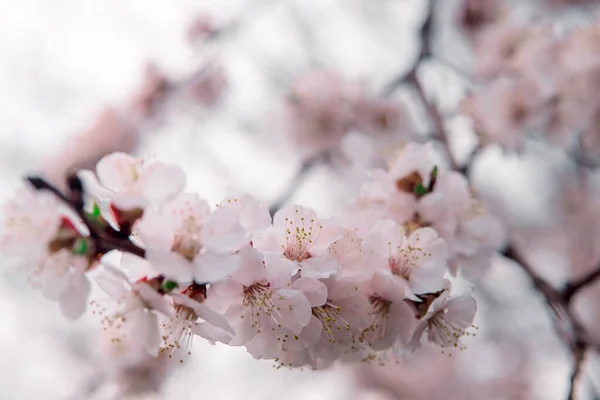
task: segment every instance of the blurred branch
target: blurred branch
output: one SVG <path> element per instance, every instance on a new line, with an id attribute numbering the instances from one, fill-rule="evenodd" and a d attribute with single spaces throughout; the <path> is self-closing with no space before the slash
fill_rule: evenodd
<path id="1" fill-rule="evenodd" d="M 600 278 L 600 266 L 597 266 L 596 269 L 581 278 L 577 280 L 567 283 L 563 290 L 563 294 L 565 301 L 570 302 L 572 297 L 581 289 L 588 285 L 593 283 Z"/>
<path id="2" fill-rule="evenodd" d="M 412 71 L 406 79 L 414 88 L 420 100 L 424 106 L 429 117 L 433 121 L 434 134 L 434 138 L 442 142 L 446 151 L 451 169 L 455 170 L 459 169 L 457 163 L 452 153 L 447 132 L 444 126 L 444 120 L 437 107 L 428 99 L 415 71 Z"/>
<path id="3" fill-rule="evenodd" d="M 293 197 L 297 190 L 302 184 L 308 175 L 308 174 L 315 166 L 319 165 L 322 161 L 328 157 L 328 152 L 320 153 L 304 161 L 284 190 L 270 206 L 269 209 L 271 216 L 272 216 L 286 204 Z"/>
<path id="4" fill-rule="evenodd" d="M 424 20 L 419 32 L 419 36 L 421 44 L 420 50 L 418 56 L 408 70 L 394 78 L 385 86 L 381 93 L 382 97 L 388 97 L 394 93 L 400 86 L 407 83 L 411 76 L 415 75 L 421 63 L 432 56 L 433 32 L 433 24 L 435 0 L 427 0 L 426 12 Z"/>
<path id="5" fill-rule="evenodd" d="M 586 352 L 586 346 L 582 344 L 577 347 L 574 351 L 574 365 L 572 373 L 570 379 L 570 385 L 568 397 L 568 400 L 575 400 L 575 395 L 579 376 L 581 375 Z"/>

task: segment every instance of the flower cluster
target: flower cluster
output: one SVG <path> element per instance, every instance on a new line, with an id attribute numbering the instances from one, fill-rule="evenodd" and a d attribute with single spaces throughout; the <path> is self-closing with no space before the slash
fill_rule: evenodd
<path id="1" fill-rule="evenodd" d="M 284 103 L 281 115 L 283 130 L 297 149 L 307 158 L 335 148 L 342 144 L 348 133 L 354 131 L 371 139 L 375 144 L 382 145 L 397 139 L 402 135 L 406 136 L 408 125 L 403 106 L 398 102 L 383 98 L 373 98 L 366 93 L 362 85 L 346 81 L 338 74 L 324 70 L 318 70 L 299 77 L 291 89 Z"/>
<path id="2" fill-rule="evenodd" d="M 8 209 L 1 249 L 25 256 L 18 265 L 31 268 L 32 280 L 50 300 L 57 300 L 65 316 L 76 319 L 90 306 L 115 344 L 133 341 L 150 355 L 185 362 L 194 335 L 235 346 L 244 346 L 256 359 L 273 359 L 278 366 L 323 368 L 337 360 L 382 362 L 400 357 L 427 340 L 443 348 L 464 348 L 460 338 L 471 334 L 477 306 L 470 293 L 453 295 L 446 273 L 462 269 L 463 275 L 474 276 L 483 272 L 503 237 L 498 224 L 473 197 L 463 177 L 453 173 L 440 174 L 429 158 L 429 146 L 407 145 L 387 171 L 374 171 L 355 205 L 334 218 L 321 218 L 312 210 L 295 204 L 281 209 L 271 218 L 267 205 L 248 195 L 225 198 L 213 208 L 197 194 L 185 192 L 185 174 L 176 166 L 116 153 L 106 156 L 98 164 L 95 172 L 69 178 L 69 191 L 64 194 L 37 177 L 29 180 L 38 191 L 23 189 Z M 89 300 L 90 276 L 113 301 Z M 121 251 L 120 265 L 112 264 L 106 254 Z"/>
<path id="3" fill-rule="evenodd" d="M 502 16 L 497 12 L 494 19 L 476 32 L 472 39 L 477 59 L 476 77 L 487 83 L 464 101 L 463 110 L 472 118 L 475 130 L 485 143 L 498 143 L 508 148 L 514 149 L 523 147 L 526 135 L 543 133 L 548 140 L 567 149 L 582 147 L 584 154 L 598 156 L 600 139 L 596 122 L 600 115 L 600 104 L 594 90 L 600 71 L 600 49 L 598 42 L 600 27 L 596 24 L 560 33 L 552 23 L 535 23 L 527 25 L 518 25 L 509 13 Z"/>

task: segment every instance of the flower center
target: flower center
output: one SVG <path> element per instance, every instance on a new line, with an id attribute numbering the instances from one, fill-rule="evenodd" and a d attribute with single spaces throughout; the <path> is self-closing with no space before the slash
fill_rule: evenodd
<path id="1" fill-rule="evenodd" d="M 190 216 L 183 221 L 181 227 L 174 237 L 171 250 L 180 254 L 191 262 L 195 257 L 203 248 L 200 238 L 200 234 L 202 230 L 202 226 L 194 216 Z"/>
<path id="2" fill-rule="evenodd" d="M 162 341 L 162 345 L 160 349 L 160 354 L 166 354 L 171 359 L 175 353 L 186 352 L 181 354 L 179 362 L 183 363 L 183 357 L 187 352 L 187 356 L 191 354 L 189 350 L 194 335 L 193 330 L 196 324 L 198 318 L 194 311 L 190 308 L 178 304 L 175 308 L 175 316 L 161 325 L 161 330 L 163 333 L 161 337 Z"/>
<path id="3" fill-rule="evenodd" d="M 396 186 L 398 190 L 403 192 L 410 193 L 415 193 L 416 187 L 423 184 L 423 180 L 421 176 L 418 171 L 414 171 L 407 176 L 396 181 Z"/>
<path id="4" fill-rule="evenodd" d="M 469 327 L 478 330 L 479 328 L 474 325 L 464 328 L 463 326 L 447 316 L 448 309 L 446 308 L 436 313 L 429 321 L 428 325 L 429 335 L 429 340 L 435 342 L 443 349 L 455 347 L 462 351 L 468 348 L 462 344 L 459 339 L 464 336 L 476 336 L 476 334 L 469 331 Z"/>

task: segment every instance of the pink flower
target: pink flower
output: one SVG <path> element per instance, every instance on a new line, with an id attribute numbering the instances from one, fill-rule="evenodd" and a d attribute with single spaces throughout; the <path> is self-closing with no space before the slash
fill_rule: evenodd
<path id="1" fill-rule="evenodd" d="M 208 107 L 217 103 L 222 96 L 227 86 L 227 79 L 222 67 L 216 66 L 208 69 L 190 83 L 188 90 L 192 100 L 197 102 L 204 107 Z"/>
<path id="2" fill-rule="evenodd" d="M 534 82 L 526 80 L 516 80 L 506 78 L 496 80 L 482 91 L 477 93 L 474 97 L 469 98 L 463 103 L 462 108 L 473 120 L 475 132 L 487 143 L 497 143 L 511 149 L 520 148 L 524 143 L 525 136 L 528 132 L 537 122 L 541 122 L 541 108 L 542 102 L 539 89 Z"/>
<path id="3" fill-rule="evenodd" d="M 415 328 L 411 341 L 411 345 L 415 348 L 419 346 L 421 337 L 426 330 L 428 334 L 428 340 L 438 345 L 443 349 L 452 348 L 465 349 L 459 339 L 464 336 L 475 335 L 467 330 L 471 327 L 477 310 L 477 306 L 475 301 L 471 296 L 469 292 L 453 298 L 449 296 L 449 283 L 444 290 L 427 308 L 425 312 L 421 312 L 420 319 Z"/>
<path id="4" fill-rule="evenodd" d="M 472 197 L 466 178 L 457 172 L 449 172 L 439 177 L 432 193 L 425 195 L 419 202 L 419 213 L 422 219 L 436 229 L 446 242 L 450 253 L 450 263 L 455 274 L 459 262 L 464 276 L 473 278 L 481 276 L 490 265 L 493 253 L 502 245 L 505 239 L 505 230 L 498 220 L 485 211 L 481 203 Z"/>
<path id="5" fill-rule="evenodd" d="M 506 70 L 518 50 L 520 46 L 527 37 L 529 33 L 529 27 L 516 26 L 506 20 L 501 20 L 481 31 L 476 38 L 475 44 L 475 48 L 477 60 L 477 75 L 488 79 L 496 77 L 502 72 Z"/>
<path id="6" fill-rule="evenodd" d="M 243 194 L 233 197 L 228 197 L 222 200 L 217 206 L 232 210 L 238 215 L 240 225 L 241 225 L 249 237 L 254 238 L 260 237 L 266 229 L 271 223 L 271 217 L 269 211 L 268 204 L 265 202 L 258 202 L 255 198 L 248 194 Z"/>
<path id="7" fill-rule="evenodd" d="M 310 299 L 301 291 L 291 287 L 292 265 L 275 265 L 265 264 L 260 253 L 253 248 L 247 247 L 240 251 L 241 266 L 229 279 L 212 284 L 208 294 L 208 304 L 216 309 L 225 310 L 225 317 L 235 332 L 235 337 L 231 340 L 230 345 L 245 345 L 250 353 L 257 358 L 275 358 L 282 350 L 282 346 L 299 339 L 295 337 L 309 324 L 311 316 L 311 302 L 326 297 L 325 287 L 317 285 L 312 291 L 308 290 Z M 311 280 L 304 278 L 307 285 Z"/>
<path id="8" fill-rule="evenodd" d="M 339 266 L 334 258 L 329 254 L 329 247 L 333 242 L 341 237 L 341 231 L 333 219 L 318 219 L 317 215 L 313 210 L 299 206 L 288 206 L 275 213 L 273 226 L 269 227 L 261 239 L 256 242 L 256 247 L 265 254 L 265 258 L 268 264 L 283 266 L 280 268 L 293 268 L 294 273 L 298 270 L 303 277 L 326 278 L 339 271 Z"/>
<path id="9" fill-rule="evenodd" d="M 125 210 L 137 208 L 144 208 L 150 205 L 159 205 L 173 198 L 185 188 L 185 175 L 181 169 L 173 165 L 139 159 L 135 158 L 124 153 L 113 153 L 102 158 L 96 166 L 96 172 L 99 182 L 109 190 L 108 194 L 113 204 L 118 208 Z"/>
<path id="10" fill-rule="evenodd" d="M 159 326 L 158 312 L 168 316 L 174 313 L 173 308 L 168 299 L 157 291 L 154 286 L 154 281 L 142 280 L 132 284 L 124 273 L 114 268 L 104 265 L 100 274 L 96 277 L 96 281 L 102 290 L 118 303 L 119 311 L 113 313 L 94 301 L 90 304 L 95 308 L 94 312 L 102 318 L 101 322 L 104 326 L 115 328 L 119 334 L 114 340 L 118 343 L 124 336 L 139 343 L 149 354 L 158 355 L 161 342 Z"/>
<path id="11" fill-rule="evenodd" d="M 378 222 L 365 240 L 363 248 L 366 266 L 374 271 L 379 271 L 389 276 L 388 280 L 393 280 L 392 276 L 402 279 L 397 280 L 398 292 L 402 293 L 404 297 L 410 297 L 414 298 L 414 294 L 429 293 L 435 292 L 442 287 L 442 279 L 445 272 L 448 254 L 445 242 L 438 235 L 436 231 L 430 228 L 420 228 L 408 235 L 399 224 L 391 220 L 383 220 Z"/>
<path id="12" fill-rule="evenodd" d="M 403 107 L 398 103 L 388 99 L 365 99 L 363 98 L 354 105 L 354 114 L 356 127 L 360 132 L 380 138 L 390 136 L 397 135 L 405 127 L 406 123 Z"/>
<path id="13" fill-rule="evenodd" d="M 406 286 L 401 279 L 392 274 L 384 272 L 377 272 L 367 284 L 363 286 L 362 291 L 367 297 L 371 306 L 369 311 L 370 323 L 363 333 L 363 339 L 370 347 L 375 352 L 389 349 L 393 346 L 405 347 L 409 341 L 415 325 L 415 318 L 411 309 L 403 300 L 410 295 L 406 290 Z"/>
<path id="14" fill-rule="evenodd" d="M 207 202 L 194 193 L 186 193 L 179 196 L 159 210 L 146 210 L 143 216 L 136 225 L 136 229 L 146 248 L 146 257 L 156 270 L 179 282 L 189 282 L 193 279 L 197 282 L 206 283 L 221 279 L 232 273 L 238 267 L 236 252 L 249 243 L 249 237 L 239 223 L 238 214 L 230 208 L 220 206 L 212 213 Z"/>
<path id="15" fill-rule="evenodd" d="M 284 104 L 282 116 L 283 129 L 296 149 L 304 158 L 308 158 L 338 146 L 348 129 L 351 121 L 350 100 L 354 89 L 337 74 L 327 71 L 315 71 L 299 78 L 294 85 Z"/>

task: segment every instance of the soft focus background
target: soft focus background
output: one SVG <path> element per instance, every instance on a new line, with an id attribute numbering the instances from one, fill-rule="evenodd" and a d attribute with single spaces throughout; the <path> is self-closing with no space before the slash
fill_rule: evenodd
<path id="1" fill-rule="evenodd" d="M 193 99 L 185 90 L 170 89 L 173 93 L 160 101 L 151 121 L 144 122 L 127 150 L 177 163 L 187 171 L 189 187 L 213 203 L 235 192 L 248 192 L 265 201 L 275 201 L 284 192 L 302 164 L 300 153 L 283 138 L 278 119 L 282 100 L 296 77 L 318 67 L 340 72 L 346 79 L 364 83 L 368 92 L 376 95 L 396 76 L 409 68 L 419 49 L 418 33 L 427 3 L 422 0 L 128 0 L 21 0 L 17 2 L 1 1 L 0 26 L 0 198 L 9 198 L 25 172 L 45 170 L 50 176 L 64 158 L 77 154 L 65 150 L 74 136 L 89 129 L 108 107 L 131 108 L 132 96 L 143 87 L 149 62 L 173 82 L 185 81 L 210 60 L 218 60 L 227 82 L 221 98 L 214 104 Z M 556 336 L 543 299 L 532 290 L 528 278 L 510 262 L 497 260 L 485 280 L 475 288 L 481 310 L 475 322 L 480 328 L 478 337 L 467 339 L 468 349 L 452 361 L 458 376 L 444 377 L 436 370 L 429 376 L 427 363 L 450 362 L 423 355 L 418 374 L 408 368 L 390 369 L 390 380 L 408 379 L 442 389 L 449 379 L 513 387 L 528 382 L 527 394 L 490 395 L 484 389 L 475 399 L 562 399 L 566 393 L 571 366 L 570 355 Z M 0 279 L 0 400 L 103 398 L 95 390 L 99 323 L 90 316 L 74 322 L 64 319 L 55 304 L 44 300 L 39 292 L 31 290 L 18 272 L 10 271 Z M 270 361 L 256 361 L 242 349 L 209 344 L 198 338 L 193 349 L 194 356 L 168 380 L 163 392 L 166 399 L 370 399 L 383 398 L 372 372 L 341 366 L 321 372 L 274 369 Z M 472 180 L 481 184 L 509 222 L 534 230 L 541 228 L 551 213 L 550 204 L 556 193 L 549 179 L 566 168 L 567 161 L 533 142 L 523 156 L 509 155 L 494 147 L 479 159 Z M 442 61 L 423 66 L 426 85 L 448 110 L 454 108 L 465 90 L 465 80 L 446 61 L 468 71 L 474 55 L 448 23 L 457 2 L 449 0 L 440 5 L 436 51 Z M 349 200 L 358 186 L 353 175 L 342 169 L 323 165 L 311 169 L 291 200 L 328 217 Z M 465 158 L 475 138 L 465 121 L 457 116 L 449 121 L 457 155 Z M 597 355 L 591 355 L 581 385 L 582 399 L 596 399 L 600 388 L 600 363 Z M 229 27 L 215 38 L 190 42 L 187 29 L 201 17 L 210 19 L 215 27 Z M 550 281 L 559 284 L 566 278 L 553 254 L 541 251 L 533 255 Z M 429 132 L 422 110 L 410 103 L 410 93 L 400 89 L 393 96 L 407 105 L 415 132 Z M 564 24 L 590 24 L 590 16 L 572 11 L 564 16 Z M 99 147 L 108 133 L 99 128 L 96 133 Z M 521 5 L 524 18 L 531 13 L 529 5 Z M 432 390 L 430 399 L 444 398 Z M 76 144 L 92 140 L 82 136 Z M 409 393 L 396 398 L 413 399 Z"/>

